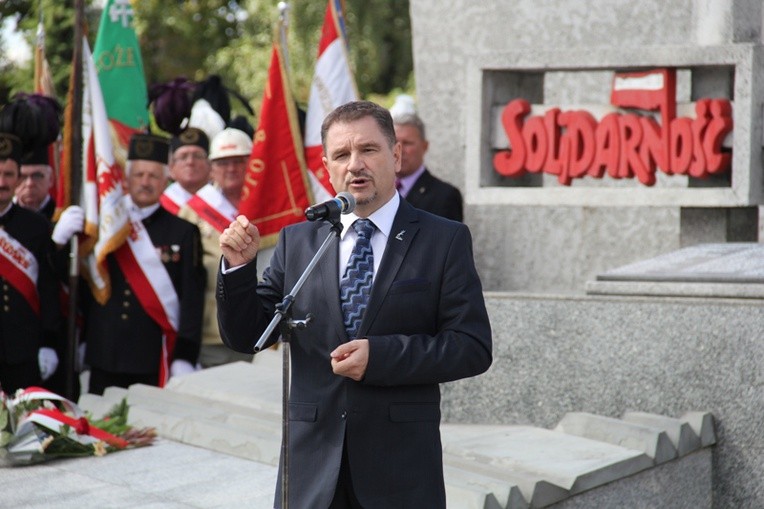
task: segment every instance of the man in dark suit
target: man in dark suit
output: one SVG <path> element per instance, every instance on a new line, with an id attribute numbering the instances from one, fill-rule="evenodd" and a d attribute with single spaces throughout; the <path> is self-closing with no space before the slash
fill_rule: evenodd
<path id="1" fill-rule="evenodd" d="M 168 180 L 168 142 L 153 135 L 137 134 L 131 138 L 126 173 L 128 195 L 124 197 L 132 225 L 130 239 L 107 257 L 111 293 L 107 301 L 101 304 L 94 299 L 85 305 L 84 335 L 86 343 L 85 363 L 91 367 L 89 392 L 101 395 L 107 386 L 127 387 L 134 383 L 162 386 L 169 376 L 182 375 L 194 370 L 200 350 L 205 280 L 199 229 L 195 226 L 160 207 L 159 200 Z"/>
<path id="2" fill-rule="evenodd" d="M 19 167 L 22 151 L 20 138 L 8 133 L 0 133 L 0 246 L 0 352 L 0 386 L 4 392 L 11 394 L 17 389 L 40 384 L 42 378 L 47 379 L 56 369 L 58 358 L 54 350 L 59 316 L 59 309 L 55 284 L 49 260 L 52 250 L 49 222 L 41 215 L 21 207 L 12 202 L 15 190 L 21 180 Z"/>
<path id="3" fill-rule="evenodd" d="M 463 205 L 461 193 L 457 188 L 435 177 L 424 165 L 424 159 L 429 144 L 426 137 L 424 122 L 414 113 L 404 113 L 394 117 L 395 132 L 397 141 L 401 144 L 401 163 L 398 171 L 396 186 L 403 197 L 415 207 L 455 221 L 463 221 Z"/>
<path id="4" fill-rule="evenodd" d="M 304 318 L 310 311 L 315 317 L 305 330 L 296 330 L 291 343 L 293 373 L 289 406 L 289 506 L 296 508 L 445 508 L 445 501 L 440 434 L 440 383 L 477 375 L 487 370 L 492 360 L 491 332 L 480 281 L 472 258 L 471 237 L 467 226 L 416 209 L 401 199 L 395 188 L 395 174 L 400 165 L 401 153 L 389 112 L 373 103 L 362 101 L 342 105 L 327 116 L 322 127 L 323 161 L 335 190 L 351 192 L 357 203 L 354 213 L 341 216 L 343 234 L 302 288 L 291 309 L 295 318 Z M 256 278 L 256 256 L 260 240 L 257 228 L 241 215 L 221 235 L 222 262 L 217 291 L 219 324 L 224 343 L 239 351 L 250 351 L 272 318 L 275 307 L 292 288 L 330 231 L 329 223 L 301 223 L 283 229 L 271 262 L 258 285 Z M 349 297 L 362 295 L 369 292 L 357 308 Z M 276 507 L 282 506 L 277 488 Z"/>

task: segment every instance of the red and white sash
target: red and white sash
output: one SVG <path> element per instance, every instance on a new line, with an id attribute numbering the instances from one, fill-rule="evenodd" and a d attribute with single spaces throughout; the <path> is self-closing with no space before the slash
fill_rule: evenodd
<path id="1" fill-rule="evenodd" d="M 169 275 L 161 260 L 159 255 L 140 219 L 132 210 L 130 216 L 132 231 L 126 242 L 115 252 L 116 259 L 126 279 L 146 313 L 159 325 L 163 332 L 163 341 L 159 375 L 159 386 L 163 387 L 169 378 L 169 366 L 172 358 L 179 325 L 180 308 L 179 299 Z"/>
<path id="2" fill-rule="evenodd" d="M 181 187 L 179 183 L 175 182 L 166 188 L 160 198 L 160 203 L 163 207 L 174 215 L 178 215 L 179 211 L 188 201 L 192 195 L 187 191 Z"/>
<path id="3" fill-rule="evenodd" d="M 25 299 L 36 314 L 40 316 L 40 306 L 39 295 L 36 287 L 39 270 L 39 266 L 34 254 L 4 230 L 0 228 L 0 275 L 8 281 Z"/>
<path id="4" fill-rule="evenodd" d="M 226 229 L 235 218 L 237 213 L 236 209 L 223 195 L 220 191 L 211 184 L 207 184 L 198 191 L 187 203 L 189 207 L 197 213 L 197 215 L 221 233 Z"/>

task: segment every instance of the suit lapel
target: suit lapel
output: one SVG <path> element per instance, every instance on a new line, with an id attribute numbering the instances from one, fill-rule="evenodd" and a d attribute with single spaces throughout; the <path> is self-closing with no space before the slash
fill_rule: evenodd
<path id="1" fill-rule="evenodd" d="M 401 266 L 419 228 L 416 209 L 402 199 L 388 238 L 382 262 L 376 276 L 367 308 L 359 332 L 359 337 L 364 337 L 374 320 Z"/>

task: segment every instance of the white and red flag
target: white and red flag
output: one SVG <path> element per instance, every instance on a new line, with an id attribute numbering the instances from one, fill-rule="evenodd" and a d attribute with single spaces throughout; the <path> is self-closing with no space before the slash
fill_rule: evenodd
<path id="1" fill-rule="evenodd" d="M 354 78 L 349 62 L 341 0 L 329 0 L 326 11 L 318 52 L 318 57 L 312 82 L 306 115 L 305 132 L 305 157 L 314 198 L 318 203 L 332 198 L 336 193 L 322 164 L 321 125 L 326 115 L 338 106 L 359 99 Z"/>
<path id="2" fill-rule="evenodd" d="M 115 159 L 108 119 L 94 60 L 86 39 L 83 39 L 83 104 L 82 119 L 83 159 L 82 166 L 84 173 L 81 198 L 80 202 L 85 212 L 85 230 L 86 238 L 81 249 L 87 256 L 84 263 L 86 264 L 85 276 L 90 284 L 94 296 L 102 305 L 109 298 L 111 291 L 108 269 L 105 264 L 106 257 L 123 244 L 130 233 L 130 225 L 128 211 L 123 199 L 124 191 L 122 172 Z"/>

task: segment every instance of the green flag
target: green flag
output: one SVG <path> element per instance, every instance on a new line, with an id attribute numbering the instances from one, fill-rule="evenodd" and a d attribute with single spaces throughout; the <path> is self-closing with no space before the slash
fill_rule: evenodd
<path id="1" fill-rule="evenodd" d="M 130 0 L 108 0 L 103 10 L 93 54 L 109 120 L 118 122 L 124 127 L 145 131 L 149 124 L 149 118 L 147 106 L 147 89 L 139 43 L 133 27 L 134 12 Z"/>

